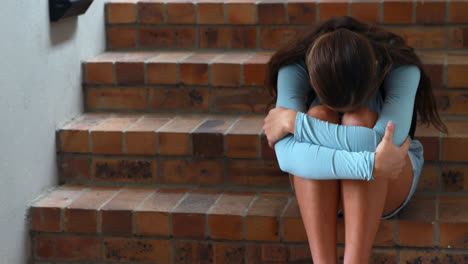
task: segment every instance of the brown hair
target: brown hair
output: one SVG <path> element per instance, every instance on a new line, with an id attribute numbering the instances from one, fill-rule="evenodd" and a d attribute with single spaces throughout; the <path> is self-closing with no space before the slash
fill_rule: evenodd
<path id="1" fill-rule="evenodd" d="M 447 128 L 440 118 L 437 108 L 430 81 L 423 68 L 421 61 L 412 48 L 406 44 L 402 37 L 376 26 L 362 22 L 348 16 L 343 16 L 330 19 L 316 25 L 285 44 L 274 53 L 267 66 L 267 73 L 265 84 L 273 98 L 271 105 L 277 101 L 277 79 L 280 68 L 293 63 L 300 59 L 306 61 L 312 89 L 305 100 L 306 106 L 310 105 L 314 91 L 323 104 L 335 107 L 354 106 L 352 107 L 364 106 L 375 95 L 393 64 L 406 65 L 416 65 L 420 70 L 421 76 L 415 99 L 415 108 L 422 123 L 427 125 L 431 124 L 441 132 L 447 133 Z M 376 67 L 375 60 L 379 60 L 379 67 Z"/>

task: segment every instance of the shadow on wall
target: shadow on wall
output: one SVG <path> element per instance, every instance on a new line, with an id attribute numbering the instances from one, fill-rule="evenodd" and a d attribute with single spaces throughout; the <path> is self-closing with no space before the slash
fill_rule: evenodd
<path id="1" fill-rule="evenodd" d="M 71 17 L 65 19 L 54 22 L 50 22 L 49 30 L 49 34 L 50 42 L 51 46 L 56 46 L 65 43 L 70 40 L 74 39 L 75 35 L 77 31 L 78 23 L 78 17 Z"/>

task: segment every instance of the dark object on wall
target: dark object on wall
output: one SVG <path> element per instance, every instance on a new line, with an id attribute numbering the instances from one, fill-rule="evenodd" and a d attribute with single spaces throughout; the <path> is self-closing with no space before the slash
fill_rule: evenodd
<path id="1" fill-rule="evenodd" d="M 50 21 L 57 21 L 69 17 L 81 15 L 81 14 L 85 13 L 93 1 L 94 0 L 49 0 L 49 5 Z"/>

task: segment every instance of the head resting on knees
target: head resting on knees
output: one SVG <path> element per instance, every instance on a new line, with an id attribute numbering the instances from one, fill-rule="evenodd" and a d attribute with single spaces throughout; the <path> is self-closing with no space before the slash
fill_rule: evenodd
<path id="1" fill-rule="evenodd" d="M 341 112 L 353 111 L 365 106 L 373 97 L 377 91 L 378 85 L 376 75 L 378 66 L 373 48 L 369 40 L 364 36 L 345 28 L 339 28 L 333 31 L 325 33 L 320 36 L 310 45 L 306 54 L 306 62 L 308 69 L 311 84 L 316 94 L 322 103 L 331 109 Z"/>

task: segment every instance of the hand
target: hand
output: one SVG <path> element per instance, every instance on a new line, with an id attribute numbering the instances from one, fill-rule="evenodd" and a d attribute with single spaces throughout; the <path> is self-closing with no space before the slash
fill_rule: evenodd
<path id="1" fill-rule="evenodd" d="M 386 127 L 385 134 L 382 140 L 377 147 L 374 162 L 374 169 L 373 174 L 375 179 L 378 178 L 384 178 L 393 180 L 398 178 L 403 170 L 405 163 L 406 156 L 408 152 L 409 148 L 409 137 L 407 137 L 404 143 L 399 147 L 393 144 L 393 137 L 394 127 L 393 122 L 389 121 Z"/>
<path id="2" fill-rule="evenodd" d="M 289 133 L 294 133 L 295 122 L 297 111 L 289 109 L 282 107 L 277 107 L 270 110 L 264 121 L 263 130 L 267 138 L 269 147 L 273 149 L 276 142 L 285 136 Z"/>

